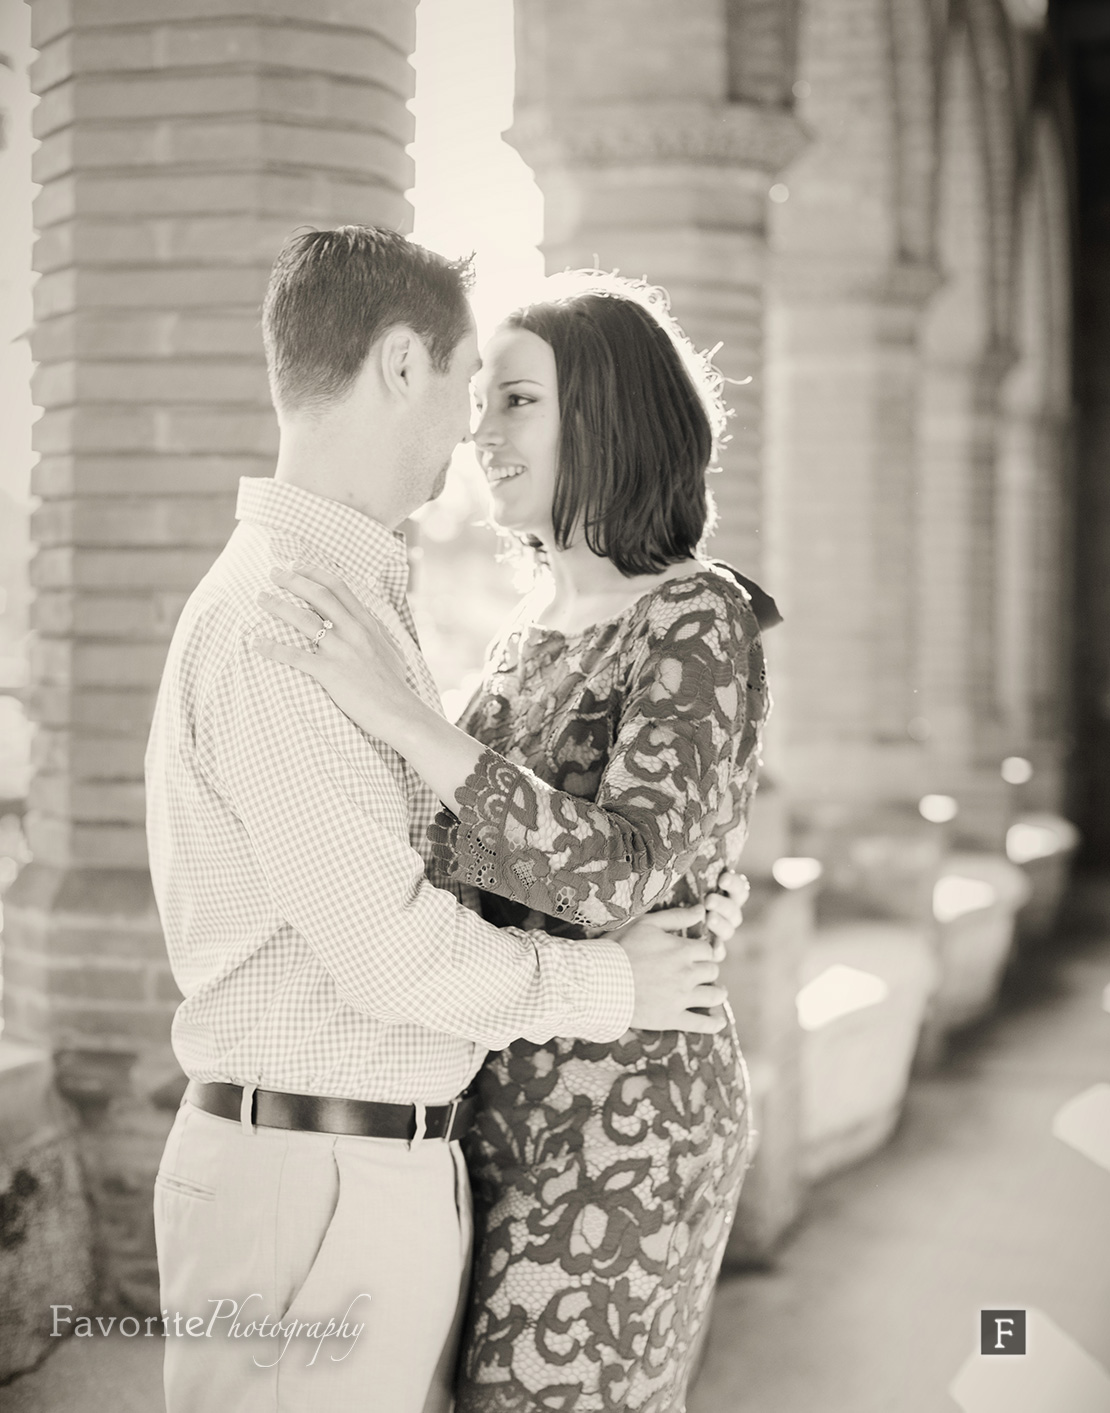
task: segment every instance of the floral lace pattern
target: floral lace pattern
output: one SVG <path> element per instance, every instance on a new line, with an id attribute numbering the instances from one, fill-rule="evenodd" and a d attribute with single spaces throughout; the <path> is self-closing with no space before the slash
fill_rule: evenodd
<path id="1" fill-rule="evenodd" d="M 721 839 L 739 855 L 767 705 L 765 673 L 757 629 L 744 593 L 714 569 L 665 583 L 635 603 L 627 615 L 570 640 L 544 629 L 515 629 L 493 652 L 484 683 L 459 724 L 488 747 L 463 788 L 456 815 L 443 810 L 431 830 L 434 857 L 447 874 L 541 914 L 601 932 L 659 905 L 684 875 L 699 879 L 693 895 L 702 898 L 722 869 Z"/>
<path id="2" fill-rule="evenodd" d="M 479 1076 L 479 1117 L 465 1147 L 476 1193 L 475 1287 L 460 1369 L 457 1413 L 522 1413 L 529 1409 L 679 1413 L 740 1188 L 750 1141 L 747 1075 L 732 1024 L 717 1036 L 631 1031 L 611 1046 L 560 1038 L 542 1045 L 522 1041 L 488 1058 Z M 488 747 L 466 785 L 457 816 L 443 810 L 431 832 L 437 857 L 448 873 L 483 890 L 483 911 L 490 920 L 575 936 L 593 935 L 652 908 L 701 901 L 742 849 L 768 699 L 759 636 L 747 596 L 723 566 L 658 585 L 622 615 L 573 637 L 520 623 L 492 648 L 483 683 L 459 724 Z"/>

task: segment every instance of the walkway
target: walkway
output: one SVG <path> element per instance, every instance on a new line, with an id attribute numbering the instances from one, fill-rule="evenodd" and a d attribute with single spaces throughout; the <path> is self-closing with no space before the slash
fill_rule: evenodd
<path id="1" fill-rule="evenodd" d="M 802 1224 L 773 1271 L 727 1279 L 719 1290 L 708 1356 L 688 1413 L 954 1413 L 959 1406 L 947 1389 L 979 1342 L 979 1309 L 1033 1309 L 1027 1358 L 974 1358 L 960 1390 L 965 1413 L 1110 1413 L 1110 1294 L 1110 1111 L 1102 1109 L 1102 1165 L 1052 1134 L 1053 1118 L 1070 1099 L 1110 1079 L 1110 938 L 1070 950 L 1048 974 L 1031 982 L 934 1077 L 914 1082 L 901 1127 L 889 1146 L 864 1165 L 832 1179 L 814 1192 Z M 1091 1369 L 1083 1351 L 1102 1367 Z"/>
<path id="2" fill-rule="evenodd" d="M 1053 1119 L 1068 1101 L 1110 1079 L 1110 1016 L 1104 1007 L 1110 975 L 1110 937 L 1072 950 L 967 1043 L 938 1076 L 914 1083 L 903 1124 L 892 1143 L 871 1161 L 823 1185 L 813 1194 L 803 1223 L 772 1271 L 728 1278 L 720 1289 L 706 1365 L 688 1413 L 957 1413 L 1110 1413 L 1110 1210 L 1110 1170 L 1053 1134 Z M 67 1340 L 39 1371 L 0 1391 L 1 1413 L 160 1413 L 159 1341 L 140 1339 Z M 976 1357 L 980 1308 L 1030 1310 L 1027 1357 Z M 1087 1140 L 1110 1149 L 1110 1124 Z M 958 1403 L 948 1390 L 966 1362 Z"/>

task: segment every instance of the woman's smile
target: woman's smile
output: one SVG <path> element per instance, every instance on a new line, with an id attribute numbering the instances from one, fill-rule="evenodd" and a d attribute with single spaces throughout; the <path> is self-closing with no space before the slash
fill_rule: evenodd
<path id="1" fill-rule="evenodd" d="M 521 464 L 494 464 L 490 463 L 483 466 L 488 483 L 492 487 L 497 486 L 524 473 L 527 468 Z"/>

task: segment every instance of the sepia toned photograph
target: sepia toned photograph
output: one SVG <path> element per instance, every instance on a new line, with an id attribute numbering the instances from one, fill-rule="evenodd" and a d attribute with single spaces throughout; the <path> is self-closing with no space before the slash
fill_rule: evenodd
<path id="1" fill-rule="evenodd" d="M 1110 0 L 0 0 L 0 1413 L 1110 1413 Z"/>

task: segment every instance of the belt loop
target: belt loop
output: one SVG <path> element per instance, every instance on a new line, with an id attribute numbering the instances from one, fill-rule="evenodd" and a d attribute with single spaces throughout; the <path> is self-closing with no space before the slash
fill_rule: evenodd
<path id="1" fill-rule="evenodd" d="M 452 1131 L 454 1123 L 461 1101 L 461 1096 L 456 1096 L 451 1102 L 448 1108 L 443 1136 L 445 1142 L 449 1144 L 452 1140 Z"/>
<path id="2" fill-rule="evenodd" d="M 415 1116 L 415 1130 L 410 1145 L 423 1140 L 426 1134 L 426 1107 L 424 1103 L 418 1101 L 414 1104 Z"/>
<path id="3" fill-rule="evenodd" d="M 253 1136 L 255 1132 L 254 1117 L 253 1113 L 255 1096 L 257 1085 L 244 1085 L 242 1089 L 242 1095 L 240 1111 L 240 1121 L 243 1131 L 247 1134 Z"/>

